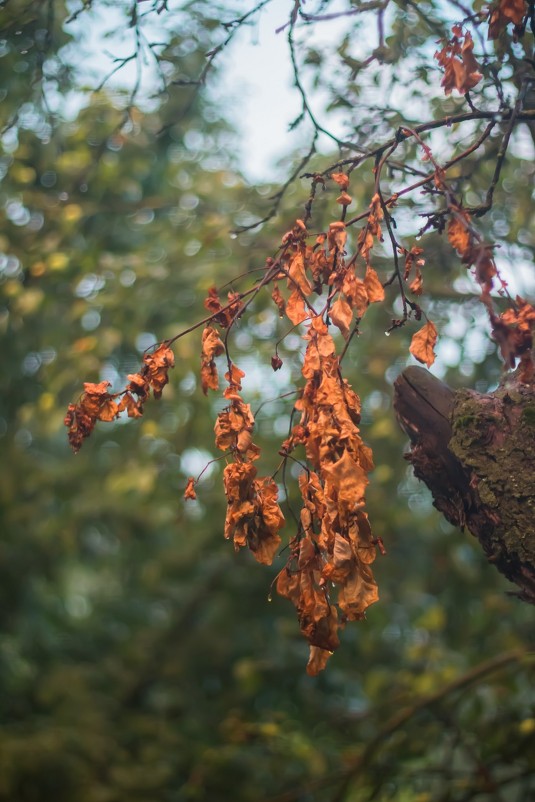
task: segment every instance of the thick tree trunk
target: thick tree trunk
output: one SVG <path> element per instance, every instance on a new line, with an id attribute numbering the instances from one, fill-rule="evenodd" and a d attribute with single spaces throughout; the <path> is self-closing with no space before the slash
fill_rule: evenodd
<path id="1" fill-rule="evenodd" d="M 414 467 L 415 475 L 426 483 L 433 495 L 435 505 L 451 523 L 462 528 L 466 527 L 477 537 L 489 560 L 510 580 L 520 588 L 519 598 L 535 605 L 535 386 L 521 383 L 514 375 L 509 376 L 495 392 L 485 395 L 468 390 L 454 391 L 423 368 L 409 367 L 396 379 L 394 406 L 401 424 L 411 440 L 411 450 L 406 456 Z"/>

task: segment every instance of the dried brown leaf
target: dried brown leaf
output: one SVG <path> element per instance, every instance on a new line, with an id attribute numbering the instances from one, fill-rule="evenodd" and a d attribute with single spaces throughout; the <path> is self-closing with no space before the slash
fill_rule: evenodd
<path id="1" fill-rule="evenodd" d="M 410 347 L 410 353 L 419 361 L 429 367 L 434 363 L 436 356 L 433 350 L 436 344 L 438 336 L 437 329 L 430 319 L 426 324 L 413 335 Z"/>

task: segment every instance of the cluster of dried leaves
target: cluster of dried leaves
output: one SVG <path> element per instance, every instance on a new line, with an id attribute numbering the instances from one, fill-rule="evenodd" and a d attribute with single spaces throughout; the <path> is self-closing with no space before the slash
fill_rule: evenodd
<path id="1" fill-rule="evenodd" d="M 375 558 L 376 546 L 363 506 L 368 474 L 373 467 L 371 451 L 363 442 L 359 434 L 360 400 L 341 373 L 339 356 L 328 324 L 333 324 L 347 341 L 370 303 L 384 300 L 384 288 L 369 260 L 374 241 L 381 238 L 381 210 L 377 199 L 373 198 L 367 225 L 361 230 L 354 256 L 347 258 L 347 230 L 343 221 L 334 222 L 309 245 L 310 233 L 301 219 L 283 236 L 278 261 L 268 263 L 272 298 L 281 316 L 285 315 L 295 327 L 301 325 L 306 346 L 302 372 L 305 382 L 294 408 L 301 415 L 281 447 L 282 467 L 290 458 L 303 466 L 299 481 L 302 503 L 297 531 L 290 541 L 289 556 L 275 583 L 278 592 L 292 601 L 296 608 L 301 629 L 310 644 L 309 674 L 316 674 L 339 644 L 337 629 L 348 621 L 362 619 L 368 606 L 379 598 L 370 565 Z M 258 477 L 255 465 L 261 451 L 251 439 L 255 421 L 250 407 L 241 396 L 243 372 L 227 357 L 226 387 L 222 395 L 230 404 L 219 413 L 215 426 L 215 445 L 228 455 L 223 480 L 228 503 L 224 537 L 233 540 L 236 549 L 247 546 L 259 562 L 270 565 L 279 551 L 284 517 L 278 502 L 278 488 L 273 477 Z M 227 330 L 243 310 L 238 300 L 232 314 L 221 315 L 221 306 L 214 289 L 204 303 L 215 315 L 202 334 L 201 379 L 204 391 L 219 388 L 215 358 L 227 352 L 216 325 Z M 349 177 L 341 173 L 331 176 L 343 189 L 337 203 L 347 206 Z M 190 479 L 186 492 L 188 498 L 194 497 L 194 479 Z M 275 371 L 283 364 L 276 353 L 271 364 Z M 314 308 L 313 297 L 322 299 L 321 309 Z"/>
<path id="2" fill-rule="evenodd" d="M 474 88 L 483 77 L 473 52 L 474 44 L 471 34 L 467 31 L 463 31 L 462 25 L 458 24 L 452 26 L 452 36 L 434 56 L 443 69 L 444 73 L 441 84 L 444 88 L 446 96 L 450 94 L 453 89 L 464 95 Z M 508 24 L 512 23 L 514 27 L 513 34 L 515 38 L 522 33 L 528 14 L 528 3 L 523 0 L 499 0 L 488 8 L 486 12 L 488 20 L 488 39 L 496 39 Z"/>
<path id="3" fill-rule="evenodd" d="M 471 34 L 463 31 L 461 25 L 454 25 L 453 30 L 453 37 L 434 56 L 445 72 L 441 83 L 447 96 L 455 89 L 461 94 L 465 94 L 475 87 L 483 77 L 479 71 L 479 66 L 473 54 L 474 43 Z"/>
<path id="4" fill-rule="evenodd" d="M 64 421 L 68 429 L 68 441 L 75 452 L 79 451 L 85 438 L 90 435 L 98 420 L 109 422 L 115 420 L 123 410 L 127 412 L 128 417 L 137 418 L 142 416 L 144 403 L 149 398 L 151 389 L 156 400 L 161 397 L 163 389 L 168 382 L 168 371 L 174 364 L 174 353 L 165 341 L 149 353 L 145 354 L 140 372 L 128 376 L 129 384 L 123 391 L 112 395 L 108 391 L 111 382 L 103 381 L 99 383 L 84 383 L 84 390 L 77 404 L 70 404 Z"/>
<path id="5" fill-rule="evenodd" d="M 525 21 L 528 15 L 528 3 L 524 0 L 499 0 L 490 7 L 488 20 L 489 28 L 489 39 L 496 39 L 507 25 L 511 23 L 514 25 L 513 36 L 518 36 L 521 32 Z"/>
<path id="6" fill-rule="evenodd" d="M 499 275 L 493 256 L 493 247 L 483 241 L 474 226 L 470 214 L 451 199 L 450 204 L 450 217 L 448 225 L 448 239 L 459 255 L 462 261 L 472 272 L 481 289 L 481 300 L 486 306 L 491 324 L 493 337 L 499 345 L 502 356 L 507 367 L 514 368 L 518 358 L 521 381 L 528 383 L 532 381 L 535 375 L 535 364 L 533 358 L 533 340 L 532 333 L 535 326 L 535 307 L 519 296 L 514 299 L 508 294 L 506 282 Z M 497 313 L 495 299 L 491 293 L 498 280 L 500 294 L 508 299 L 509 307 L 501 313 Z M 436 181 L 439 186 L 443 178 L 437 173 Z"/>
<path id="7" fill-rule="evenodd" d="M 385 289 L 397 277 L 404 308 L 403 319 L 392 321 L 392 329 L 426 316 L 418 304 L 406 298 L 406 288 L 415 298 L 423 294 L 423 248 L 405 248 L 392 236 L 391 213 L 398 196 L 384 200 L 380 190 L 381 154 L 376 163 L 376 189 L 366 213 L 346 224 L 346 209 L 352 202 L 349 174 L 336 170 L 328 177 L 339 189 L 339 217 L 320 233 L 310 232 L 311 201 L 304 220 L 299 218 L 283 238 L 275 258 L 267 260 L 264 277 L 244 293 L 230 292 L 224 304 L 213 287 L 204 302 L 209 315 L 205 320 L 145 354 L 140 372 L 129 376 L 127 387 L 111 395 L 108 382 L 86 383 L 78 404 L 70 405 L 65 419 L 72 448 L 77 451 L 98 421 L 114 421 L 124 410 L 129 417 L 140 417 L 151 391 L 159 399 L 174 361 L 171 343 L 193 329 L 202 327 L 200 378 L 203 392 L 219 390 L 218 364 L 226 363 L 224 396 L 227 406 L 216 416 L 215 443 L 226 462 L 222 477 L 228 504 L 223 534 L 238 550 L 246 546 L 260 563 L 270 565 L 280 551 L 284 516 L 279 503 L 276 476 L 291 461 L 301 467 L 298 483 L 301 506 L 289 544 L 287 560 L 274 581 L 278 593 L 295 604 L 301 632 L 311 646 L 307 673 L 317 675 L 339 644 L 338 630 L 348 622 L 362 620 L 368 607 L 379 598 L 371 566 L 378 550 L 385 552 L 380 538 L 373 537 L 364 507 L 368 475 L 373 468 L 372 452 L 360 436 L 360 400 L 342 373 L 342 359 L 370 304 L 384 301 Z M 255 295 L 268 287 L 279 314 L 300 331 L 306 344 L 301 372 L 303 381 L 294 406 L 293 425 L 280 449 L 281 462 L 274 475 L 259 477 L 256 465 L 261 450 L 253 441 L 255 417 L 242 395 L 244 372 L 232 361 L 228 347 L 230 331 Z M 507 366 L 513 367 L 519 359 L 523 381 L 534 380 L 532 353 L 535 309 L 522 298 L 511 299 L 495 265 L 492 245 L 484 242 L 474 226 L 472 217 L 448 185 L 445 170 L 435 161 L 430 150 L 414 130 L 402 128 L 402 137 L 414 136 L 435 168 L 429 179 L 435 194 L 445 200 L 445 209 L 437 214 L 434 225 L 440 232 L 446 227 L 448 240 L 481 286 L 481 298 L 488 311 L 494 335 Z M 435 55 L 444 72 L 442 83 L 446 96 L 454 90 L 466 95 L 483 78 L 473 52 L 473 37 L 456 24 L 449 39 Z M 528 4 L 515 0 L 500 0 L 488 10 L 489 36 L 494 39 L 509 22 L 517 28 L 524 24 Z M 409 352 L 428 367 L 434 363 L 437 328 L 428 318 L 413 336 Z M 372 265 L 372 249 L 382 241 L 385 222 L 392 245 L 395 265 L 394 276 L 383 283 Z M 366 221 L 350 247 L 348 227 L 364 217 Z M 502 297 L 509 302 L 504 312 L 496 312 L 495 282 Z M 195 499 L 197 479 L 189 478 L 184 498 Z M 276 372 L 283 364 L 276 349 L 270 364 Z M 313 174 L 313 196 L 317 183 L 325 184 L 327 175 Z M 404 260 L 404 270 L 399 269 L 400 255 Z"/>

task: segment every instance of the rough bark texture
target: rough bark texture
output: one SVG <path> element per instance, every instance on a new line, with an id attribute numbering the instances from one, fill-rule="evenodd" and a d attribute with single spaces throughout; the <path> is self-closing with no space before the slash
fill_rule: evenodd
<path id="1" fill-rule="evenodd" d="M 396 379 L 394 404 L 400 423 L 410 438 L 412 446 L 406 457 L 414 467 L 415 475 L 426 483 L 433 495 L 435 505 L 451 523 L 462 528 L 466 527 L 477 537 L 489 560 L 510 580 L 520 588 L 518 597 L 535 605 L 535 386 L 522 383 L 512 374 L 495 392 L 485 395 L 468 390 L 454 391 L 423 368 L 409 367 Z"/>

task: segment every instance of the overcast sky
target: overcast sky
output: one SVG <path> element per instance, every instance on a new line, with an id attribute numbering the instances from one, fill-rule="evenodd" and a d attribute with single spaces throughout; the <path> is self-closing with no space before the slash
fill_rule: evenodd
<path id="1" fill-rule="evenodd" d="M 225 104 L 224 113 L 238 131 L 241 154 L 240 166 L 247 179 L 252 182 L 280 180 L 283 174 L 274 167 L 278 159 L 304 144 L 308 145 L 310 132 L 303 127 L 292 133 L 288 131 L 289 124 L 297 117 L 301 109 L 300 96 L 293 85 L 286 31 L 277 34 L 276 30 L 287 22 L 291 5 L 290 0 L 274 0 L 255 17 L 254 21 L 238 31 L 227 49 L 218 56 L 221 78 L 207 82 L 206 93 L 216 101 L 231 96 L 234 102 Z M 125 26 L 119 10 L 109 7 L 105 14 L 92 11 L 80 16 L 76 22 L 83 41 L 84 59 L 80 65 L 80 49 L 72 48 L 71 59 L 86 74 L 88 86 L 96 86 L 114 67 L 112 56 L 127 56 L 132 50 L 132 32 Z M 136 79 L 135 63 L 131 62 L 119 70 L 107 83 L 108 88 L 131 87 Z M 317 42 L 338 36 L 343 23 L 336 19 L 316 26 L 307 34 Z M 148 63 L 144 68 L 144 92 L 147 96 L 156 83 L 156 76 Z M 157 27 L 163 18 L 157 17 L 154 32 L 154 40 L 165 38 Z M 214 45 L 222 40 L 226 34 L 223 29 L 214 39 Z M 73 98 L 71 112 L 76 113 L 80 101 Z M 317 110 L 320 99 L 314 95 L 313 104 Z M 319 141 L 319 147 L 328 147 L 328 142 Z M 243 2 L 244 11 L 253 4 Z M 341 0 L 331 8 L 344 6 Z"/>

